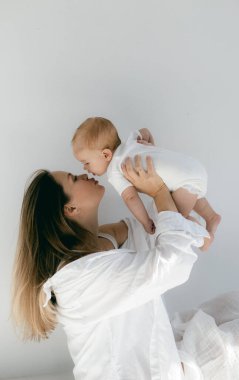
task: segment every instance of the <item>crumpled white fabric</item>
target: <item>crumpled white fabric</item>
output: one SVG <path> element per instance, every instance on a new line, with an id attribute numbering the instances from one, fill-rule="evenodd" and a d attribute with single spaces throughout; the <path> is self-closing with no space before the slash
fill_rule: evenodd
<path id="1" fill-rule="evenodd" d="M 178 313 L 175 314 L 171 321 L 180 356 L 185 368 L 185 380 L 239 380 L 239 291 L 233 291 L 218 296 L 202 304 L 198 308 Z"/>

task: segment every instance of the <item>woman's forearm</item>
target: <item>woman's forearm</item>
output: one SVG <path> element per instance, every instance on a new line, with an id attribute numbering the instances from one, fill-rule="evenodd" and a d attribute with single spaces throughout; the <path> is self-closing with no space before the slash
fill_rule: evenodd
<path id="1" fill-rule="evenodd" d="M 156 207 L 158 212 L 165 211 L 173 211 L 177 212 L 178 211 L 176 206 L 168 189 L 165 183 L 153 197 L 155 204 Z"/>

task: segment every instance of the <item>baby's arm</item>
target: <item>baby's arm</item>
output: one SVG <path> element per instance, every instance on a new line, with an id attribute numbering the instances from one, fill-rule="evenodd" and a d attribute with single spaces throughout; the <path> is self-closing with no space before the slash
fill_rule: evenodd
<path id="1" fill-rule="evenodd" d="M 143 128 L 139 130 L 140 133 L 142 137 L 142 139 L 139 138 L 141 137 L 138 137 L 137 142 L 147 145 L 155 145 L 154 139 L 152 135 L 148 129 L 147 128 Z"/>
<path id="2" fill-rule="evenodd" d="M 154 234 L 155 230 L 155 226 L 153 221 L 149 216 L 145 207 L 141 199 L 138 194 L 137 190 L 132 186 L 130 186 L 125 189 L 121 195 L 128 208 L 129 208 L 132 213 L 136 218 L 144 227 L 145 231 L 151 234 Z"/>

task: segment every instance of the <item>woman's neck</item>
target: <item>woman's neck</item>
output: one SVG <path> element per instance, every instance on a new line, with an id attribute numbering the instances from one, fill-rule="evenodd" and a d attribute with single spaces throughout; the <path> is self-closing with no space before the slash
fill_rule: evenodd
<path id="1" fill-rule="evenodd" d="M 97 237 L 98 235 L 99 226 L 98 221 L 98 210 L 94 211 L 95 212 L 90 212 L 88 211 L 85 215 L 83 211 L 77 218 L 76 221 L 79 225 L 83 227 L 87 230 L 89 231 Z"/>

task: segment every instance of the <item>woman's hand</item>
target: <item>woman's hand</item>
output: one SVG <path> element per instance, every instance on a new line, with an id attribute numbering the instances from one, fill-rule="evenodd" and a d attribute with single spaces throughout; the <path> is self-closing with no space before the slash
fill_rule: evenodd
<path id="1" fill-rule="evenodd" d="M 146 194 L 154 198 L 160 190 L 165 186 L 166 186 L 162 179 L 156 172 L 154 168 L 153 162 L 151 157 L 146 157 L 146 161 L 147 169 L 145 170 L 142 165 L 141 156 L 137 155 L 134 158 L 134 166 L 131 159 L 127 158 L 121 166 L 123 173 L 127 180 L 129 180 L 138 191 Z"/>
<path id="2" fill-rule="evenodd" d="M 175 204 L 167 187 L 160 176 L 156 172 L 151 157 L 146 157 L 146 162 L 147 166 L 146 170 L 143 168 L 141 158 L 138 154 L 134 159 L 134 166 L 131 159 L 127 158 L 121 167 L 124 175 L 128 181 L 130 181 L 137 190 L 146 194 L 154 198 L 154 201 L 158 212 L 165 211 L 171 211 L 178 212 Z"/>

